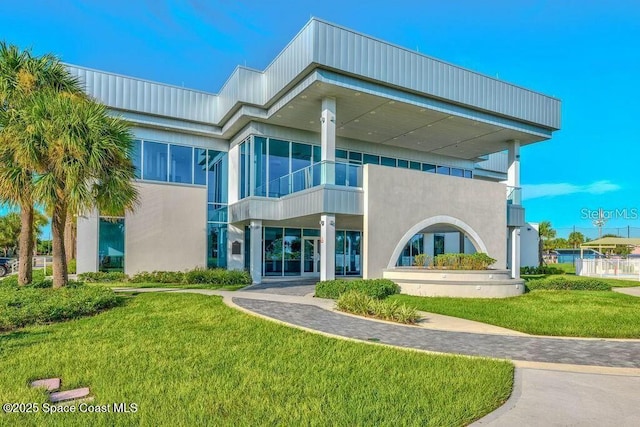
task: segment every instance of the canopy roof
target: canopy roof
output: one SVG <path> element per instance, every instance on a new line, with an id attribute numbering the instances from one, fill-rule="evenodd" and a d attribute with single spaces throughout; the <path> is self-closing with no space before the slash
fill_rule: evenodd
<path id="1" fill-rule="evenodd" d="M 640 238 L 633 238 L 611 237 L 605 237 L 582 244 L 580 248 L 590 248 L 608 246 L 624 245 L 631 246 L 640 246 Z"/>

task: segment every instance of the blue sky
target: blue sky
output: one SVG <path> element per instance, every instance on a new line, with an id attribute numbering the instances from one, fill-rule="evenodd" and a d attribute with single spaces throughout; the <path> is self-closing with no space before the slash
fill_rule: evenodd
<path id="1" fill-rule="evenodd" d="M 640 4 L 637 0 L 493 1 L 350 1 L 164 1 L 160 0 L 132 1 L 3 1 L 0 17 L 0 39 L 40 53 L 53 52 L 67 62 L 216 93 L 238 63 L 262 70 L 313 15 L 419 52 L 562 99 L 562 128 L 551 140 L 522 149 L 522 179 L 528 221 L 551 220 L 556 229 L 574 226 L 593 228 L 590 220 L 584 218 L 585 209 L 627 209 L 628 218 L 610 218 L 607 227 L 640 227 L 640 219 L 633 219 L 632 209 L 640 209 L 638 178 L 640 148 L 637 136 L 640 58 Z"/>

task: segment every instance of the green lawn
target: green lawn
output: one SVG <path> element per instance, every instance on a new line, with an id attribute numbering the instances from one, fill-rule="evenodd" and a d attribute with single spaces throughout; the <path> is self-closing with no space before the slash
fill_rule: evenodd
<path id="1" fill-rule="evenodd" d="M 545 291 L 531 291 L 521 296 L 502 299 L 485 299 L 467 298 L 421 297 L 405 295 L 395 295 L 391 298 L 415 307 L 419 310 L 479 321 L 531 334 L 558 336 L 613 338 L 640 338 L 640 298 L 621 294 L 610 291 Z"/>
<path id="2" fill-rule="evenodd" d="M 147 425 L 464 425 L 495 409 L 507 399 L 512 386 L 513 366 L 508 362 L 452 356 L 440 356 L 345 341 L 305 332 L 247 315 L 224 305 L 221 298 L 190 294 L 141 294 L 126 300 L 124 305 L 92 317 L 53 325 L 30 327 L 0 336 L 0 402 L 46 402 L 46 393 L 27 387 L 32 379 L 62 376 L 64 388 L 89 386 L 95 398 L 92 404 L 137 403 L 139 410 L 132 414 L 0 414 L 0 425 Z"/>
<path id="3" fill-rule="evenodd" d="M 97 283 L 86 283 L 89 285 L 103 286 L 111 288 L 171 288 L 194 289 L 217 289 L 234 291 L 245 287 L 248 285 L 228 285 L 224 286 L 212 284 L 195 284 L 173 283 L 153 283 L 145 282 L 141 283 L 125 282 L 101 282 Z"/>

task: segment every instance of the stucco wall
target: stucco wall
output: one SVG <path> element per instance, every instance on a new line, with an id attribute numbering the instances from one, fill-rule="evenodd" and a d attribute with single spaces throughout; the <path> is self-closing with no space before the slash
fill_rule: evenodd
<path id="1" fill-rule="evenodd" d="M 94 210 L 86 214 L 78 216 L 77 221 L 77 265 L 76 269 L 77 273 L 94 272 L 98 270 L 98 244 L 99 222 L 98 211 Z"/>
<path id="2" fill-rule="evenodd" d="M 406 235 L 414 226 L 430 218 L 446 216 L 453 218 L 459 224 L 467 224 L 484 244 L 489 255 L 497 260 L 493 268 L 506 269 L 506 212 L 505 189 L 503 184 L 427 173 L 412 170 L 371 165 L 365 165 L 363 176 L 364 199 L 363 268 L 363 277 L 368 278 L 382 277 L 383 270 L 387 268 L 397 247 Z"/>
<path id="3" fill-rule="evenodd" d="M 140 193 L 140 203 L 134 213 L 125 215 L 125 273 L 132 274 L 141 271 L 168 270 L 182 270 L 206 266 L 206 189 L 201 187 L 144 183 L 136 183 Z"/>

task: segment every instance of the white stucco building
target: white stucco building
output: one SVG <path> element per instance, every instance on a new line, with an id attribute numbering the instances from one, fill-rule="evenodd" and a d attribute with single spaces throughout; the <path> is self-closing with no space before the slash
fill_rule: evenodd
<path id="1" fill-rule="evenodd" d="M 314 276 L 325 279 L 346 275 L 381 278 L 383 270 L 408 263 L 416 253 L 468 252 L 482 251 L 497 259 L 496 268 L 512 268 L 514 278 L 519 272 L 519 230 L 525 223 L 519 188 L 520 147 L 548 139 L 560 126 L 560 100 L 447 63 L 317 19 L 311 19 L 264 71 L 238 67 L 216 95 L 74 66 L 68 68 L 86 84 L 86 91 L 132 123 L 136 139 L 136 163 L 141 202 L 136 212 L 108 222 L 96 210 L 78 218 L 78 272 L 121 269 L 128 273 L 158 270 L 180 270 L 207 266 L 249 270 L 256 283 L 265 277 Z"/>

